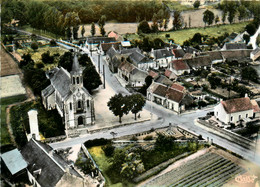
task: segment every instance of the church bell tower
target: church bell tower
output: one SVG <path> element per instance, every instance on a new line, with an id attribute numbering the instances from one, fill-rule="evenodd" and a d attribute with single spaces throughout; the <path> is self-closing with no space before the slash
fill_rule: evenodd
<path id="1" fill-rule="evenodd" d="M 70 73 L 71 81 L 71 89 L 72 91 L 78 88 L 82 88 L 83 86 L 83 82 L 82 69 L 80 68 L 77 55 L 75 53 L 73 61 L 72 69 Z"/>

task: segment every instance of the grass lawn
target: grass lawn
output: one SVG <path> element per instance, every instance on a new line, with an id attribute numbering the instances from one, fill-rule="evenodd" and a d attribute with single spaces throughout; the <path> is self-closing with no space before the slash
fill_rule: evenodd
<path id="1" fill-rule="evenodd" d="M 49 51 L 50 53 L 50 55 L 55 55 L 53 54 L 59 53 L 61 57 L 64 53 L 68 50 L 58 47 L 42 46 L 44 47 L 40 47 L 35 51 L 33 50 L 29 47 L 21 49 L 18 49 L 17 52 L 22 56 L 24 54 L 30 53 L 32 56 L 32 58 L 36 64 L 42 62 L 41 59 L 41 55 L 46 52 Z M 51 68 L 57 66 L 57 62 L 53 64 L 44 64 L 44 70 L 48 70 L 46 69 Z"/>
<path id="2" fill-rule="evenodd" d="M 102 170 L 102 174 L 103 174 L 106 180 L 106 186 L 117 187 L 129 186 L 127 187 L 136 186 L 134 185 L 136 184 L 130 183 L 127 181 L 121 181 L 120 176 L 119 176 L 115 173 L 113 171 L 109 170 L 109 165 L 110 167 L 111 163 L 109 163 L 109 158 L 105 156 L 105 155 L 102 149 L 101 150 L 101 146 L 98 146 L 94 147 L 88 148 L 88 150 L 91 155 L 100 169 Z"/>
<path id="3" fill-rule="evenodd" d="M 164 41 L 168 41 L 167 40 L 165 36 L 166 34 L 170 34 L 170 36 L 169 38 L 173 39 L 175 43 L 182 45 L 184 41 L 190 39 L 188 38 L 192 38 L 195 33 L 199 33 L 204 35 L 208 35 L 210 37 L 217 37 L 222 35 L 226 32 L 230 34 L 230 33 L 235 32 L 240 32 L 244 31 L 245 26 L 249 23 L 247 22 L 240 22 L 242 23 L 238 23 L 230 25 L 230 24 L 215 26 L 203 28 L 199 28 L 185 29 L 176 31 L 166 32 L 162 32 L 157 34 L 153 33 L 144 35 L 153 38 L 160 38 L 164 40 Z M 128 40 L 136 39 L 140 39 L 140 36 L 136 34 L 131 34 L 133 35 L 127 35 Z"/>
<path id="4" fill-rule="evenodd" d="M 26 96 L 24 95 L 17 95 L 19 96 L 8 97 L 10 98 L 5 98 L 1 99 L 1 141 L 0 141 L 2 146 L 3 145 L 11 143 L 10 136 L 7 129 L 6 120 L 6 107 L 11 104 L 18 102 L 24 101 L 26 98 Z"/>

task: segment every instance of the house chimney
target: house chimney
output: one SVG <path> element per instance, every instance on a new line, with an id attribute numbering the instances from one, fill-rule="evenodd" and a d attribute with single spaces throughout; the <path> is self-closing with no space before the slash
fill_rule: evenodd
<path id="1" fill-rule="evenodd" d="M 37 116 L 38 114 L 37 110 L 33 109 L 28 112 L 29 119 L 30 133 L 27 137 L 28 141 L 29 140 L 32 138 L 37 139 L 35 140 L 40 140 L 39 129 L 38 124 L 38 120 Z"/>

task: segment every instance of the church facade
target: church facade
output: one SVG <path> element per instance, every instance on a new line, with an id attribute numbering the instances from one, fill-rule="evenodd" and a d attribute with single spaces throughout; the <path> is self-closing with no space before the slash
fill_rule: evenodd
<path id="1" fill-rule="evenodd" d="M 50 80 L 51 84 L 41 92 L 42 100 L 44 106 L 47 110 L 51 110 L 56 109 L 62 118 L 65 125 L 66 132 L 67 136 L 75 134 L 81 134 L 86 131 L 86 127 L 90 125 L 94 124 L 95 119 L 94 108 L 94 102 L 92 97 L 86 89 L 84 88 L 83 83 L 82 69 L 80 68 L 77 56 L 75 54 L 74 58 L 71 72 L 70 73 L 62 67 L 57 67 L 53 69 L 46 73 L 48 79 Z"/>

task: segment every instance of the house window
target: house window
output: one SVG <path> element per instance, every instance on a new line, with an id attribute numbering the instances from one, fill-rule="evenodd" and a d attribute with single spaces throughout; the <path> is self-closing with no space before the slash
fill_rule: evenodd
<path id="1" fill-rule="evenodd" d="M 72 103 L 70 103 L 70 110 L 72 110 Z"/>
<path id="2" fill-rule="evenodd" d="M 232 115 L 230 121 L 234 120 L 233 119 Z"/>
<path id="3" fill-rule="evenodd" d="M 87 107 L 89 107 L 89 100 L 87 100 Z"/>
<path id="4" fill-rule="evenodd" d="M 246 118 L 248 118 L 248 114 L 246 114 Z"/>
<path id="5" fill-rule="evenodd" d="M 79 77 L 77 77 L 77 84 L 79 84 Z"/>
<path id="6" fill-rule="evenodd" d="M 239 121 L 241 119 L 241 115 L 239 115 Z"/>

